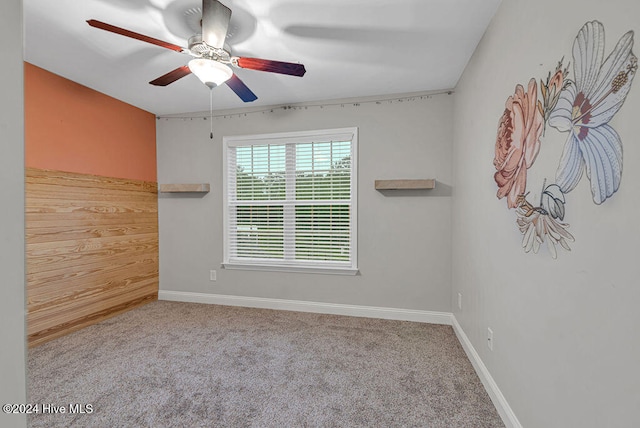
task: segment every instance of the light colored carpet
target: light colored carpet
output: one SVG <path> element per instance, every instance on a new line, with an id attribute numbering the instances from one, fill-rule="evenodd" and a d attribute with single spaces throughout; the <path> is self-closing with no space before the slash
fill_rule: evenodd
<path id="1" fill-rule="evenodd" d="M 29 402 L 69 406 L 73 403 L 92 404 L 92 414 L 37 414 L 28 418 L 31 427 L 500 427 L 504 426 L 459 343 L 451 327 L 418 323 L 269 310 L 157 301 L 30 350 L 28 358 L 28 382 Z"/>

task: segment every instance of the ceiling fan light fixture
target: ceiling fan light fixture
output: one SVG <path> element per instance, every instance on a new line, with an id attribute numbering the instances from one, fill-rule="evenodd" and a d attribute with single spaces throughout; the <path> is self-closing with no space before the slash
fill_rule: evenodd
<path id="1" fill-rule="evenodd" d="M 196 58 L 189 61 L 188 66 L 192 73 L 196 75 L 204 84 L 211 88 L 218 86 L 230 79 L 233 74 L 231 68 L 226 65 L 214 60 L 202 58 Z"/>

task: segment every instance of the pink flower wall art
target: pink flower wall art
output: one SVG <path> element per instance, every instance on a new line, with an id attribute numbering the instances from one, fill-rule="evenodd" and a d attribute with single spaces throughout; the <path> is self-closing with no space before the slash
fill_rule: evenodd
<path id="1" fill-rule="evenodd" d="M 573 190 L 585 175 L 589 181 L 593 203 L 601 205 L 617 191 L 621 183 L 623 160 L 622 140 L 609 122 L 621 108 L 629 92 L 638 67 L 637 58 L 633 53 L 633 30 L 622 36 L 610 54 L 605 58 L 605 34 L 603 25 L 597 21 L 587 22 L 580 30 L 573 44 L 573 78 L 561 60 L 554 72 L 550 72 L 545 81 L 540 80 L 540 97 L 534 77 L 529 81 L 526 91 L 522 85 L 517 85 L 514 94 L 508 97 L 503 114 L 499 121 L 493 162 L 496 169 L 494 179 L 498 187 L 497 199 L 506 198 L 508 209 L 515 209 L 517 225 L 523 236 L 522 245 L 525 251 L 537 253 L 542 243 L 546 244 L 553 258 L 557 258 L 557 246 L 570 250 L 568 243 L 575 239 L 567 230 L 569 226 L 564 220 L 566 207 L 566 195 Z M 543 182 L 537 206 L 529 200 L 531 192 L 527 190 L 527 171 L 532 168 L 541 149 L 547 126 L 568 135 L 553 182 L 547 185 L 547 178 Z"/>
<path id="2" fill-rule="evenodd" d="M 499 188 L 498 193 L 498 198 L 507 197 L 508 208 L 516 208 L 519 203 L 519 198 L 526 190 L 527 169 L 532 166 L 540 148 L 540 138 L 542 134 L 544 119 L 537 98 L 537 87 L 535 79 L 531 79 L 526 93 L 521 85 L 517 85 L 515 93 L 507 99 L 504 113 L 499 122 L 495 151 L 494 165 L 497 171 L 494 178 Z"/>

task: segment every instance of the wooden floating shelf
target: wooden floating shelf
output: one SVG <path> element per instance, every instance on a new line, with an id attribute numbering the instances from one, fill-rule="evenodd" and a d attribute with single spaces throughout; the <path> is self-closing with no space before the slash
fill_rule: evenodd
<path id="1" fill-rule="evenodd" d="M 210 183 L 199 183 L 197 184 L 160 184 L 159 188 L 160 192 L 165 193 L 208 193 L 210 190 Z"/>
<path id="2" fill-rule="evenodd" d="M 375 190 L 410 190 L 431 189 L 435 189 L 435 179 L 396 179 L 392 180 L 375 180 Z"/>

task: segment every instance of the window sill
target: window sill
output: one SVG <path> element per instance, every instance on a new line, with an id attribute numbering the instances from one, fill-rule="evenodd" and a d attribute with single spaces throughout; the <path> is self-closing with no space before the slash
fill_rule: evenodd
<path id="1" fill-rule="evenodd" d="M 307 273 L 354 276 L 358 274 L 359 270 L 356 268 L 324 267 L 297 266 L 277 265 L 248 264 L 236 263 L 223 263 L 222 266 L 224 269 L 233 270 L 265 271 L 282 272 Z"/>

